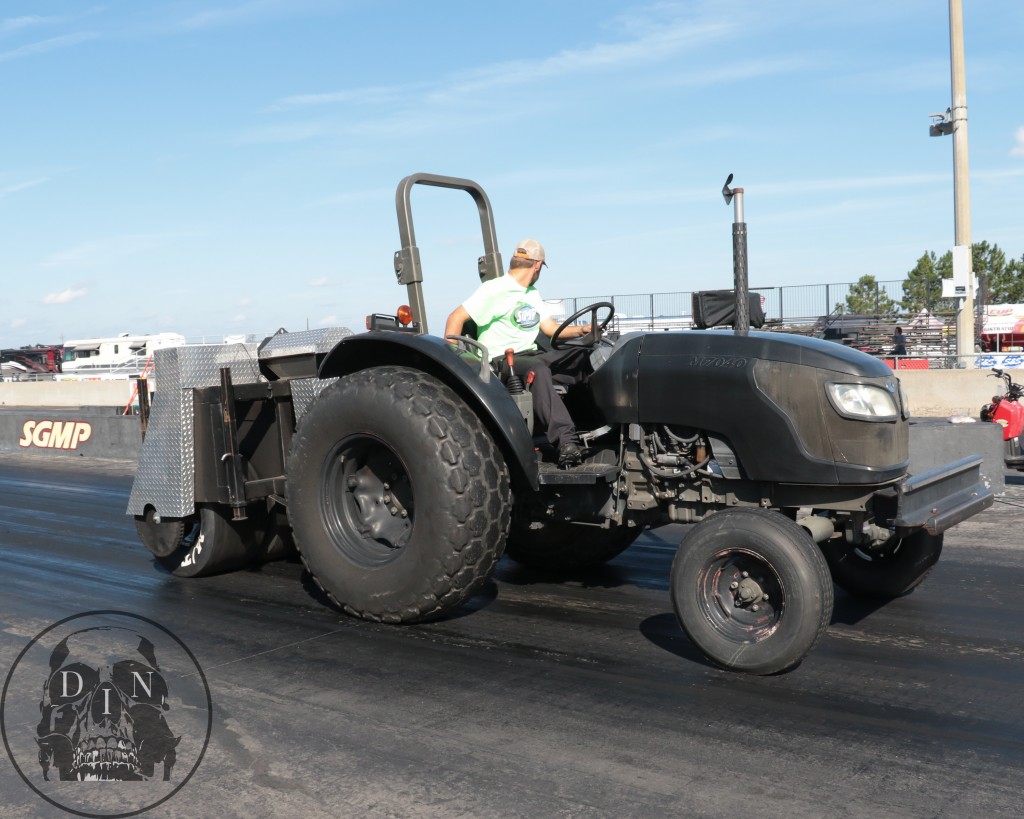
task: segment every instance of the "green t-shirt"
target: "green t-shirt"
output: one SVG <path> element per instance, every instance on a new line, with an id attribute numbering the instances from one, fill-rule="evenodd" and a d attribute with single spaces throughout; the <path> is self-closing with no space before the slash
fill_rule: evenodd
<path id="1" fill-rule="evenodd" d="M 478 341 L 486 347 L 491 358 L 501 355 L 510 347 L 517 353 L 537 349 L 535 342 L 541 320 L 550 317 L 550 311 L 534 286 L 524 287 L 508 274 L 485 282 L 462 304 L 478 327 Z"/>

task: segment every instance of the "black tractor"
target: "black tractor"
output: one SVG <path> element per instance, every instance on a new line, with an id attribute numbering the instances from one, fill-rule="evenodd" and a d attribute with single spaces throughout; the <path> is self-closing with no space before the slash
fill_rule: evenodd
<path id="1" fill-rule="evenodd" d="M 765 675 L 794 667 L 813 649 L 831 620 L 834 582 L 852 594 L 891 599 L 916 587 L 939 559 L 945 530 L 992 504 L 993 494 L 980 475 L 981 457 L 911 465 L 908 413 L 898 380 L 883 361 L 819 339 L 773 333 L 716 330 L 612 334 L 614 309 L 603 301 L 569 315 L 549 344 L 586 346 L 593 373 L 564 396 L 588 449 L 584 463 L 563 469 L 533 428 L 529 388 L 504 382 L 490 361 L 503 351 L 486 351 L 472 335 L 444 338 L 429 335 L 409 197 L 417 183 L 463 190 L 476 201 L 483 235 L 480 280 L 503 275 L 491 208 L 484 190 L 469 180 L 418 173 L 401 181 L 396 195 L 402 248 L 394 255 L 397 280 L 408 288 L 409 308 L 368 317 L 368 331 L 279 332 L 261 344 L 171 349 L 157 353 L 158 387 L 129 508 L 144 544 L 175 574 L 194 575 L 227 570 L 281 553 L 290 536 L 314 580 L 337 606 L 357 618 L 409 624 L 441 617 L 480 591 L 503 554 L 527 566 L 571 571 L 602 564 L 626 549 L 646 528 L 671 522 L 690 524 L 672 567 L 671 598 L 681 626 L 707 658 L 728 669 Z M 564 328 L 583 319 L 594 327 L 587 336 L 562 339 Z"/>

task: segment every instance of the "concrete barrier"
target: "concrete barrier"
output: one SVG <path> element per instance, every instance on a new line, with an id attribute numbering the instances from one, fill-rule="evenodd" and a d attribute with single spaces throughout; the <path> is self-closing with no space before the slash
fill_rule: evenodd
<path id="1" fill-rule="evenodd" d="M 982 405 L 990 401 L 993 395 L 1000 391 L 1003 383 L 982 370 L 901 370 L 897 374 L 902 384 L 913 415 L 926 417 L 960 415 L 977 418 Z"/>
<path id="2" fill-rule="evenodd" d="M 917 370 L 900 368 L 897 374 L 903 384 L 913 415 L 928 417 L 958 415 L 977 417 L 981 405 L 989 401 L 1000 387 L 1000 382 L 987 376 L 987 370 Z M 12 382 L 0 382 L 0 407 L 125 407 L 131 399 L 134 383 L 126 380 L 112 381 Z"/>
<path id="3" fill-rule="evenodd" d="M 39 407 L 34 408 L 0 409 L 0 452 L 18 452 L 35 454 L 41 457 L 68 457 L 83 456 L 119 459 L 136 459 L 141 445 L 141 425 L 138 416 L 122 416 L 112 408 L 101 414 L 86 410 Z"/>
<path id="4" fill-rule="evenodd" d="M 128 380 L 0 382 L 0 407 L 119 407 L 123 410 L 131 398 L 135 384 Z"/>

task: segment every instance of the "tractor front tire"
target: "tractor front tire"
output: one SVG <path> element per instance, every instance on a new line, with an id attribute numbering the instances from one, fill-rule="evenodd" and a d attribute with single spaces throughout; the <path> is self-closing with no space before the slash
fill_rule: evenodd
<path id="1" fill-rule="evenodd" d="M 714 663 L 728 670 L 764 675 L 788 670 L 799 664 L 820 640 L 830 622 L 833 603 L 833 588 L 824 557 L 806 532 L 790 519 L 774 511 L 750 509 L 730 509 L 716 513 L 695 526 L 685 538 L 674 561 L 671 576 L 671 598 L 680 624 L 693 643 Z"/>

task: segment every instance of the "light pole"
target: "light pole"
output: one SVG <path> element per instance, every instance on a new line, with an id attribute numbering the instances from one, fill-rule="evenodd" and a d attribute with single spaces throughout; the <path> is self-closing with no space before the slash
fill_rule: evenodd
<path id="1" fill-rule="evenodd" d="M 945 115 L 931 115 L 938 120 L 931 124 L 929 132 L 932 137 L 953 134 L 955 235 L 955 246 L 953 254 L 954 281 L 966 281 L 966 290 L 957 315 L 957 354 L 963 366 L 965 357 L 974 353 L 975 330 L 974 303 L 974 277 L 972 268 L 967 115 L 962 0 L 949 0 L 952 105 Z"/>

